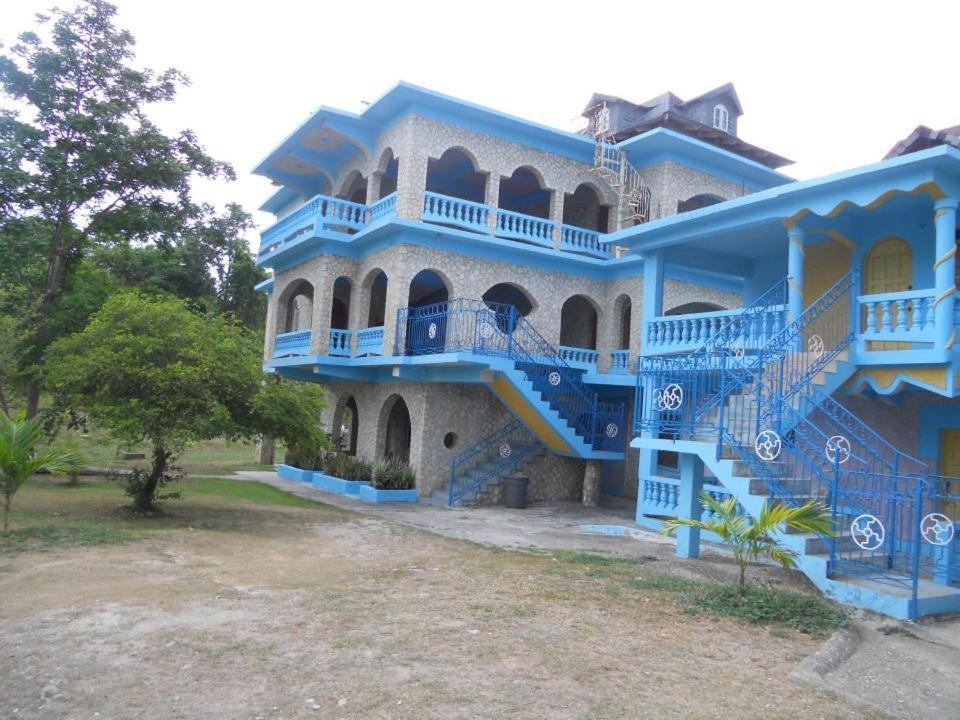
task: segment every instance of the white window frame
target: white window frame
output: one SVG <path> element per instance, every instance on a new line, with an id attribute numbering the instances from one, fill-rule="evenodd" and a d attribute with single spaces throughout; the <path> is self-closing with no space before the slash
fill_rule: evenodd
<path id="1" fill-rule="evenodd" d="M 721 130 L 725 132 L 729 132 L 729 112 L 724 104 L 717 104 L 713 109 L 713 127 Z"/>

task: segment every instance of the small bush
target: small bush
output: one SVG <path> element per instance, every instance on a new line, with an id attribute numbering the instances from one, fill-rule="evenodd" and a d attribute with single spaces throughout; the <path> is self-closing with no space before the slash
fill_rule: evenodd
<path id="1" fill-rule="evenodd" d="M 416 479 L 414 470 L 405 462 L 399 459 L 394 458 L 377 462 L 373 467 L 372 476 L 372 483 L 375 488 L 387 490 L 406 490 L 414 488 Z"/>
<path id="2" fill-rule="evenodd" d="M 284 464 L 301 469 L 311 471 L 322 471 L 324 466 L 324 459 L 322 451 L 294 446 L 286 449 L 284 456 Z"/>
<path id="3" fill-rule="evenodd" d="M 753 586 L 742 592 L 735 587 L 719 585 L 705 588 L 696 595 L 695 605 L 719 615 L 734 617 L 751 623 L 789 626 L 802 633 L 819 636 L 827 635 L 846 623 L 847 617 L 843 611 L 828 604 L 818 597 L 790 591 Z"/>
<path id="4" fill-rule="evenodd" d="M 370 464 L 355 457 L 339 453 L 327 455 L 324 459 L 322 470 L 328 475 L 344 480 L 370 482 L 372 473 L 372 468 Z"/>

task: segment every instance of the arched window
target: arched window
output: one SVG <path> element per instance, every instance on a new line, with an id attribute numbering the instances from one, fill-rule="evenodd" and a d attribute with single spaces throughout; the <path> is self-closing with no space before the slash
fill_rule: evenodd
<path id="1" fill-rule="evenodd" d="M 597 312 L 592 302 L 582 295 L 574 295 L 566 300 L 562 306 L 561 313 L 560 344 L 569 347 L 596 349 L 597 329 Z"/>
<path id="2" fill-rule="evenodd" d="M 714 127 L 725 132 L 729 132 L 729 113 L 726 107 L 721 104 L 717 104 L 713 110 L 713 127 Z"/>
<path id="3" fill-rule="evenodd" d="M 618 344 L 617 349 L 629 349 L 630 345 L 632 304 L 629 296 L 623 295 L 618 300 L 618 318 L 619 322 L 618 335 Z"/>
<path id="4" fill-rule="evenodd" d="M 387 148 L 382 156 L 381 163 L 379 190 L 379 200 L 397 191 L 397 183 L 399 163 L 391 148 Z"/>
<path id="5" fill-rule="evenodd" d="M 387 276 L 382 270 L 378 270 L 368 282 L 369 302 L 366 327 L 370 328 L 383 327 L 385 322 L 385 309 L 388 280 Z"/>
<path id="6" fill-rule="evenodd" d="M 434 270 L 422 270 L 415 275 L 411 282 L 408 294 L 408 315 L 405 346 L 409 354 L 429 353 L 441 351 L 445 347 L 446 335 L 447 308 L 446 303 L 449 298 L 449 291 L 446 281 Z"/>
<path id="7" fill-rule="evenodd" d="M 339 197 L 360 204 L 365 204 L 367 200 L 367 179 L 358 171 L 354 171 L 351 175 L 349 181 L 345 182 Z"/>
<path id="8" fill-rule="evenodd" d="M 310 329 L 312 323 L 313 287 L 307 280 L 296 283 L 284 293 L 285 310 L 281 328 L 281 332 L 292 332 Z"/>
<path id="9" fill-rule="evenodd" d="M 515 307 L 520 316 L 526 317 L 533 310 L 534 304 L 525 291 L 517 286 L 510 283 L 498 283 L 487 290 L 482 296 L 483 301 L 488 304 L 503 304 Z"/>
<path id="10" fill-rule="evenodd" d="M 678 202 L 677 214 L 695 210 L 721 203 L 725 201 L 722 197 L 711 194 L 699 194 Z"/>
<path id="11" fill-rule="evenodd" d="M 689 302 L 673 308 L 665 312 L 664 315 L 669 316 L 684 315 L 688 315 L 721 311 L 726 309 L 719 305 L 703 302 Z"/>

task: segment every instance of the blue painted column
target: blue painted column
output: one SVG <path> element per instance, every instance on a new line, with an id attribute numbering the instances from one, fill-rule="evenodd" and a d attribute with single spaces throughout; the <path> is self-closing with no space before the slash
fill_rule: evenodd
<path id="1" fill-rule="evenodd" d="M 804 288 L 804 252 L 803 245 L 805 237 L 804 229 L 797 227 L 793 227 L 788 230 L 788 238 L 789 242 L 787 278 L 788 286 L 788 309 L 787 324 L 796 321 L 802 313 L 804 308 L 803 296 Z"/>
<path id="2" fill-rule="evenodd" d="M 700 519 L 702 512 L 702 506 L 698 497 L 703 487 L 704 475 L 704 465 L 702 460 L 699 456 L 689 453 L 680 453 L 678 461 L 680 480 L 678 503 L 678 517 L 696 519 Z M 679 558 L 694 558 L 699 557 L 700 542 L 700 530 L 695 528 L 681 527 L 676 532 L 676 553 Z"/>
<path id="3" fill-rule="evenodd" d="M 640 353 L 647 353 L 647 330 L 649 323 L 663 314 L 663 292 L 665 259 L 662 251 L 650 253 L 644 256 L 644 267 L 640 340 Z M 641 449 L 639 455 L 638 478 L 640 482 L 655 475 L 657 452 L 649 449 Z M 644 387 L 644 405 L 648 404 L 649 393 L 654 389 L 649 387 Z"/>
<path id="4" fill-rule="evenodd" d="M 956 243 L 956 226 L 958 199 L 942 199 L 935 202 L 935 283 L 934 318 L 935 348 L 943 350 L 951 349 L 957 341 L 957 331 L 954 318 L 955 295 Z"/>

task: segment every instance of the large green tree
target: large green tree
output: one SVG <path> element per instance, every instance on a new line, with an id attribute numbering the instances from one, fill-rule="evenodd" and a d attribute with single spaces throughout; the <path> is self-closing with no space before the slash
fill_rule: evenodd
<path id="1" fill-rule="evenodd" d="M 298 447 L 319 450 L 328 443 L 319 423 L 319 411 L 324 407 L 322 388 L 310 383 L 279 382 L 262 374 L 259 340 L 250 331 L 223 315 L 205 315 L 190 309 L 185 301 L 171 297 L 120 291 L 111 296 L 81 332 L 62 338 L 50 347 L 47 357 L 47 385 L 66 409 L 89 416 L 92 422 L 108 429 L 117 441 L 132 444 L 146 441 L 152 446 L 152 464 L 134 494 L 134 506 L 141 511 L 152 510 L 171 460 L 190 442 L 223 437 L 232 439 L 249 438 L 262 433 Z"/>
<path id="2" fill-rule="evenodd" d="M 0 92 L 8 101 L 0 114 L 0 214 L 3 236 L 41 237 L 43 245 L 43 277 L 29 317 L 21 326 L 28 329 L 27 345 L 33 350 L 24 357 L 37 358 L 57 335 L 52 319 L 72 263 L 82 260 L 90 244 L 98 239 L 151 242 L 178 235 L 201 211 L 190 198 L 191 181 L 198 177 L 233 177 L 232 168 L 209 157 L 190 130 L 167 135 L 148 118 L 149 105 L 171 101 L 187 79 L 172 68 L 161 72 L 133 67 L 134 37 L 114 24 L 116 7 L 102 0 L 83 0 L 74 10 L 53 10 L 49 16 L 38 16 L 39 32 L 24 32 L 8 52 L 0 54 Z M 25 367 L 28 417 L 36 413 L 39 400 L 41 363 L 31 362 Z"/>

